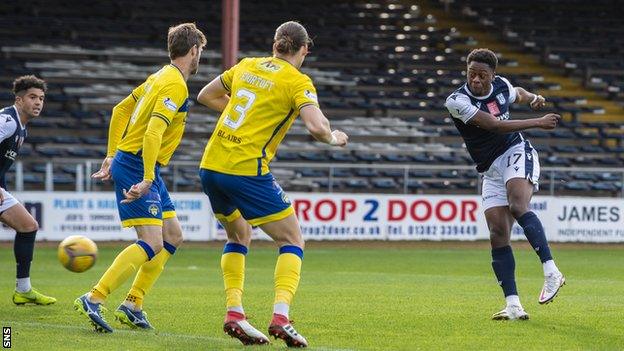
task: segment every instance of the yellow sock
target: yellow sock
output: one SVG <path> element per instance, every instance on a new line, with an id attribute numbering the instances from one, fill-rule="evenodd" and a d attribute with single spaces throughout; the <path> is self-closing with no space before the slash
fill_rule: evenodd
<path id="1" fill-rule="evenodd" d="M 226 243 L 223 254 L 221 258 L 221 266 L 222 270 L 226 295 L 226 307 L 242 307 L 242 296 L 244 283 L 245 263 L 245 256 L 247 252 L 247 248 L 245 246 L 235 243 Z"/>
<path id="2" fill-rule="evenodd" d="M 104 300 L 108 295 L 126 281 L 137 269 L 140 266 L 148 260 L 148 256 L 145 250 L 140 245 L 135 243 L 127 247 L 116 257 L 114 261 L 94 287 L 92 291 L 92 297 Z"/>
<path id="3" fill-rule="evenodd" d="M 283 303 L 290 305 L 297 289 L 300 278 L 303 252 L 300 248 L 293 246 L 285 246 L 280 249 L 280 254 L 277 260 L 274 277 L 275 281 L 275 297 L 274 304 Z M 294 249 L 290 250 L 283 248 L 295 248 L 299 250 Z"/>
<path id="4" fill-rule="evenodd" d="M 167 249 L 163 249 L 149 261 L 146 262 L 141 265 L 126 298 L 127 301 L 133 303 L 136 309 L 138 310 L 142 309 L 143 300 L 161 274 L 167 261 L 172 255 Z"/>

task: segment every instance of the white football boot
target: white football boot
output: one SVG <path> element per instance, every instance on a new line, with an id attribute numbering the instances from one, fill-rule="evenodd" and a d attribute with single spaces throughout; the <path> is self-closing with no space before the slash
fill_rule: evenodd
<path id="1" fill-rule="evenodd" d="M 565 284 L 565 276 L 559 271 L 552 273 L 545 277 L 545 281 L 538 300 L 539 304 L 546 304 L 552 301 L 556 296 L 561 287 Z"/>
<path id="2" fill-rule="evenodd" d="M 523 310 L 522 306 L 516 305 L 507 305 L 506 308 L 496 313 L 492 316 L 492 320 L 529 320 L 529 315 Z"/>

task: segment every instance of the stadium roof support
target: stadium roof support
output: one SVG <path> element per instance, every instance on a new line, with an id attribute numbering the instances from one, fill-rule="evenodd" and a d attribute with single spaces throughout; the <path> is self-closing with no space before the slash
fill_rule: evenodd
<path id="1" fill-rule="evenodd" d="M 235 65 L 237 61 L 237 57 L 239 40 L 239 0 L 222 0 L 222 57 L 223 69 L 226 70 Z"/>

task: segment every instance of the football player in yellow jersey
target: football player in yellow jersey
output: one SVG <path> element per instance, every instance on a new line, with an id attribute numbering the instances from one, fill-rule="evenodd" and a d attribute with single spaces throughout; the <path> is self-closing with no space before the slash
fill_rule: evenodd
<path id="1" fill-rule="evenodd" d="M 197 72 L 202 50 L 206 43 L 205 35 L 192 23 L 185 23 L 169 28 L 168 36 L 168 49 L 171 63 L 152 75 L 114 108 L 110 124 L 107 155 L 99 171 L 94 174 L 93 178 L 105 180 L 112 178 L 114 182 L 119 213 L 123 227 L 134 227 L 139 240 L 122 251 L 90 292 L 83 295 L 75 300 L 74 307 L 88 318 L 98 332 L 113 332 L 101 312 L 101 307 L 108 295 L 124 282 L 138 270 L 132 286 L 125 300 L 114 313 L 116 319 L 133 328 L 152 329 L 142 309 L 143 299 L 161 273 L 167 261 L 182 242 L 182 231 L 165 184 L 159 174 L 160 167 L 166 166 L 181 140 L 188 109 L 188 90 L 186 84 L 189 76 Z"/>
<path id="2" fill-rule="evenodd" d="M 275 32 L 272 57 L 246 58 L 205 86 L 197 97 L 199 102 L 222 113 L 207 145 L 201 162 L 200 173 L 203 190 L 209 197 L 214 213 L 226 230 L 228 238 L 221 261 L 226 293 L 226 312 L 224 331 L 245 344 L 264 344 L 269 342 L 265 335 L 248 323 L 242 304 L 245 258 L 251 239 L 252 225 L 258 226 L 279 245 L 279 255 L 275 269 L 275 293 L 273 317 L 268 330 L 270 335 L 284 340 L 288 346 L 306 347 L 308 343 L 305 338 L 296 332 L 288 320 L 289 308 L 299 283 L 304 244 L 298 221 L 288 198 L 272 176 L 268 166 L 282 140 L 296 117 L 300 115 L 309 131 L 315 139 L 331 145 L 346 146 L 348 138 L 346 134 L 337 130 L 332 131 L 329 122 L 319 108 L 315 89 L 310 78 L 299 71 L 311 42 L 305 29 L 300 23 L 290 21 L 280 25 Z"/>

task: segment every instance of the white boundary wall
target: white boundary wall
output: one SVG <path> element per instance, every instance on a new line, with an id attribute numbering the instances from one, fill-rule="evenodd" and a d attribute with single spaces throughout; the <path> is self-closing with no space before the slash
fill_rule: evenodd
<path id="1" fill-rule="evenodd" d="M 305 238 L 309 240 L 471 240 L 489 239 L 479 196 L 430 195 L 339 194 L 335 193 L 289 193 L 290 197 L 298 215 Z M 40 223 L 39 240 L 60 240 L 67 236 L 76 234 L 85 235 L 95 240 L 132 240 L 136 238 L 133 229 L 121 229 L 113 192 L 15 192 L 14 196 L 23 202 Z M 532 208 L 542 220 L 550 241 L 603 242 L 624 242 L 624 200 L 613 198 L 593 198 L 536 196 L 532 203 Z M 187 241 L 225 240 L 225 234 L 212 214 L 207 196 L 201 193 L 171 193 Z M 0 240 L 13 240 L 14 232 L 5 227 L 0 229 Z M 514 224 L 512 237 L 516 240 L 524 239 L 521 228 Z M 256 238 L 267 239 L 266 235 L 257 230 Z"/>

